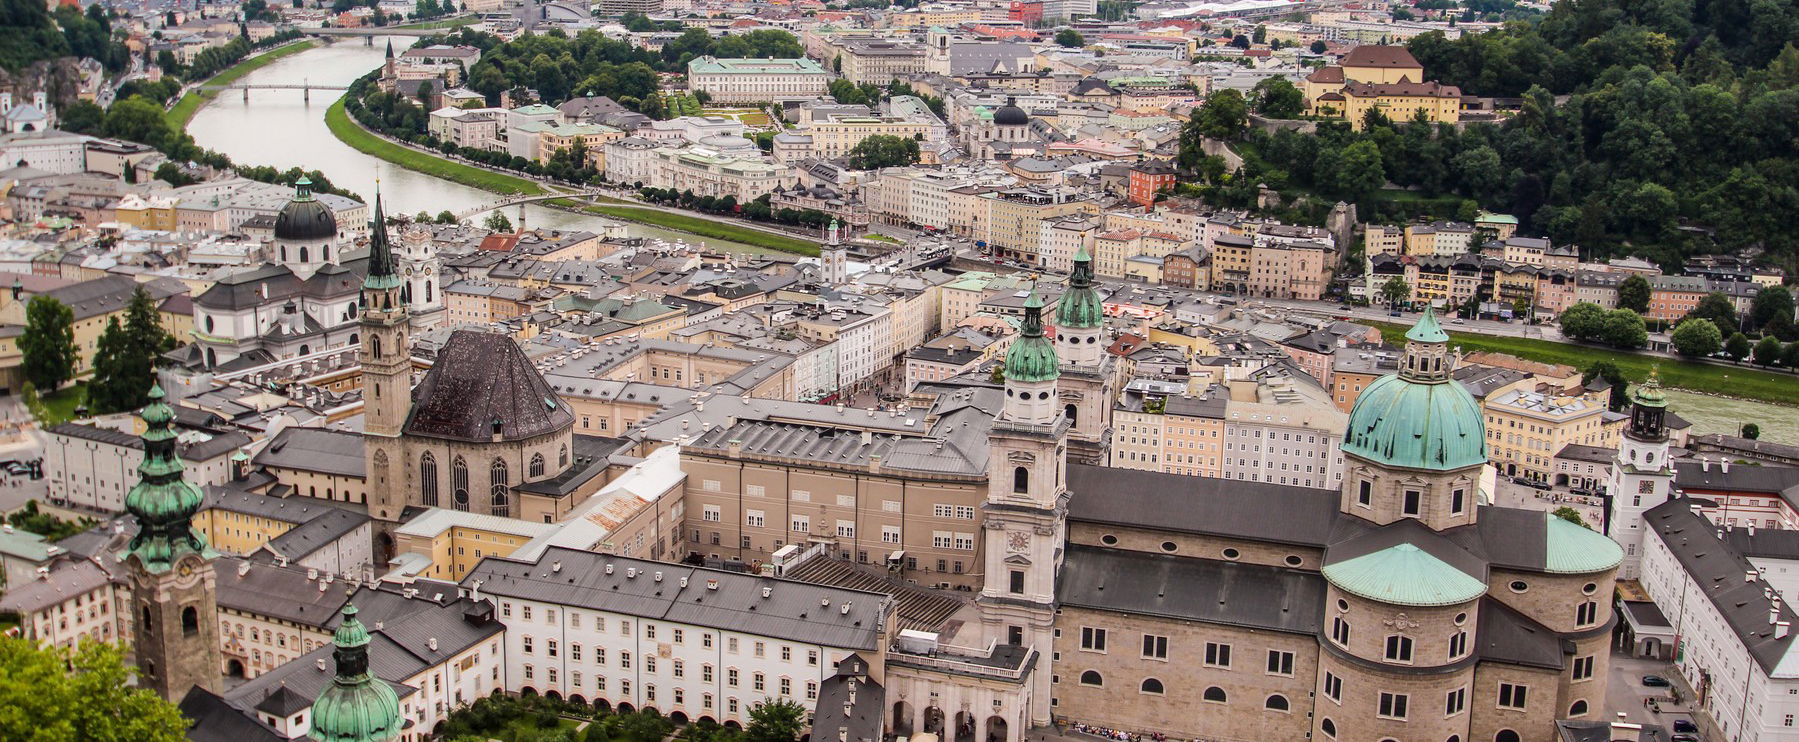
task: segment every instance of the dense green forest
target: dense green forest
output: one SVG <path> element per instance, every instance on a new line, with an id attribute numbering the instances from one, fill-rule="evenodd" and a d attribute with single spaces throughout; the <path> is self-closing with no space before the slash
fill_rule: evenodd
<path id="1" fill-rule="evenodd" d="M 85 13 L 76 7 L 59 6 L 54 14 L 47 11 L 45 3 L 35 0 L 0 0 L 0 68 L 17 71 L 35 62 L 69 56 L 96 58 L 110 71 L 121 71 L 129 61 L 129 54 L 123 45 L 113 38 L 111 20 L 103 4 L 90 5 Z"/>
<path id="2" fill-rule="evenodd" d="M 1438 32 L 1417 37 L 1407 45 L 1431 79 L 1462 87 L 1466 94 L 1519 98 L 1519 111 L 1501 124 L 1446 127 L 1372 119 L 1361 133 L 1341 124 L 1322 124 L 1317 135 L 1239 133 L 1247 161 L 1243 178 L 1206 171 L 1204 158 L 1187 151 L 1183 162 L 1211 180 L 1206 193 L 1227 204 L 1253 204 L 1258 183 L 1283 192 L 1357 201 L 1365 218 L 1400 219 L 1416 215 L 1461 217 L 1478 207 L 1517 215 L 1528 232 L 1579 245 L 1588 259 L 1635 253 L 1668 264 L 1695 252 L 1762 247 L 1778 265 L 1799 269 L 1799 238 L 1781 218 L 1799 210 L 1799 17 L 1794 3 L 1775 0 L 1562 0 L 1540 19 L 1450 41 Z M 1191 128 L 1216 130 L 1233 117 L 1197 114 Z M 1401 193 L 1368 186 L 1386 181 L 1407 189 Z"/>

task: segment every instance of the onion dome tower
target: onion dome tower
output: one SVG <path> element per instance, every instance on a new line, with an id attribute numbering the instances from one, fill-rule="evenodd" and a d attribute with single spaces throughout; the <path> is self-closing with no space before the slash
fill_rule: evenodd
<path id="1" fill-rule="evenodd" d="M 333 636 L 336 676 L 330 685 L 323 690 L 312 706 L 313 716 L 309 736 L 320 742 L 385 742 L 399 738 L 404 723 L 396 693 L 386 682 L 374 677 L 369 670 L 368 647 L 371 637 L 357 617 L 357 609 L 352 603 L 342 609 L 342 619 Z"/>
<path id="2" fill-rule="evenodd" d="M 219 689 L 221 666 L 217 629 L 216 580 L 213 563 L 217 556 L 191 522 L 204 500 L 199 489 L 182 479 L 184 467 L 177 450 L 177 434 L 171 427 L 174 415 L 160 386 L 153 386 L 141 415 L 146 427 L 142 437 L 144 456 L 138 468 L 140 479 L 123 498 L 126 509 L 140 526 L 123 555 L 132 591 L 136 659 L 141 681 L 167 700 L 178 701 L 196 686 L 215 692 Z"/>
<path id="3" fill-rule="evenodd" d="M 1060 298 L 1056 309 L 1057 349 L 1063 365 L 1059 389 L 1062 411 L 1072 424 L 1070 436 L 1070 458 L 1081 463 L 1102 464 L 1108 456 L 1116 373 L 1112 357 L 1107 352 L 1103 330 L 1105 321 L 1103 303 L 1095 288 L 1092 256 L 1083 245 L 1075 254 L 1067 290 Z"/>
<path id="4" fill-rule="evenodd" d="M 1043 301 L 1034 290 L 1024 304 L 1025 317 L 1018 337 L 1008 349 L 1004 370 L 1006 399 L 1001 416 L 1017 422 L 1048 424 L 1059 416 L 1054 393 L 1060 370 L 1056 349 L 1045 335 L 1042 319 Z"/>
<path id="5" fill-rule="evenodd" d="M 288 267 L 302 279 L 310 278 L 322 265 L 336 262 L 335 250 L 338 239 L 338 225 L 334 213 L 311 192 L 311 180 L 303 176 L 295 182 L 295 194 L 287 204 L 278 212 L 273 232 L 277 262 Z"/>

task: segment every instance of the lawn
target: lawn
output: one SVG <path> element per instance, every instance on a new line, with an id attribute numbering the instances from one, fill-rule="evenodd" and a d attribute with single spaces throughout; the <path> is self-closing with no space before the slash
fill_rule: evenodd
<path id="1" fill-rule="evenodd" d="M 427 29 L 450 28 L 475 24 L 479 22 L 479 18 L 474 16 L 465 16 L 457 18 L 441 19 L 392 27 L 399 29 Z"/>
<path id="2" fill-rule="evenodd" d="M 587 206 L 584 211 L 614 218 L 654 225 L 698 235 L 748 244 L 784 252 L 814 256 L 818 255 L 818 243 L 718 221 L 642 207 L 608 206 Z"/>
<path id="3" fill-rule="evenodd" d="M 326 110 L 326 124 L 335 137 L 357 150 L 409 169 L 462 184 L 501 194 L 538 194 L 544 192 L 535 182 L 449 160 L 395 144 L 370 132 L 351 119 L 345 110 L 343 100 L 339 99 Z"/>
<path id="4" fill-rule="evenodd" d="M 862 236 L 862 239 L 894 244 L 904 244 L 901 240 L 882 234 L 872 232 Z"/>
<path id="5" fill-rule="evenodd" d="M 1791 375 L 1757 370 L 1747 366 L 1733 367 L 1677 360 L 1663 357 L 1534 339 L 1506 337 L 1451 331 L 1452 343 L 1467 351 L 1497 351 L 1540 362 L 1568 364 L 1584 370 L 1599 360 L 1611 360 L 1633 383 L 1646 379 L 1652 366 L 1658 366 L 1663 385 L 1702 393 L 1788 405 L 1799 405 L 1799 382 Z M 1407 326 L 1375 322 L 1389 344 L 1403 345 Z"/>
<path id="6" fill-rule="evenodd" d="M 28 406 L 41 425 L 46 428 L 66 422 L 73 418 L 75 409 L 85 401 L 86 393 L 86 382 L 78 382 L 60 388 L 48 395 L 28 394 L 26 400 Z"/>
<path id="7" fill-rule="evenodd" d="M 318 44 L 318 40 L 308 39 L 274 49 L 246 59 L 220 72 L 203 84 L 220 85 L 229 84 L 254 71 L 285 57 L 311 49 Z M 205 91 L 193 90 L 184 95 L 165 115 L 171 127 L 182 130 L 206 102 L 217 96 L 219 91 Z"/>

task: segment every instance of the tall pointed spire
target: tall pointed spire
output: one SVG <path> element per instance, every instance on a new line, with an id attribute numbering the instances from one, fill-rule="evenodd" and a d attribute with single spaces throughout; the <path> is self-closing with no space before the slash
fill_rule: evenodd
<path id="1" fill-rule="evenodd" d="M 212 556 L 205 539 L 192 525 L 192 519 L 202 505 L 203 496 L 197 488 L 183 479 L 184 465 L 176 450 L 177 434 L 172 428 L 173 412 L 164 401 L 165 393 L 156 384 L 149 393 L 150 401 L 140 413 L 146 427 L 142 436 L 144 455 L 138 469 L 140 479 L 124 497 L 126 510 L 138 521 L 139 530 L 129 544 L 127 555 L 138 560 L 148 572 L 166 572 L 185 555 Z"/>
<path id="2" fill-rule="evenodd" d="M 1006 381 L 1011 382 L 1036 382 L 1054 380 L 1060 375 L 1058 358 L 1054 346 L 1046 337 L 1042 317 L 1043 301 L 1034 289 L 1024 303 L 1024 319 L 1020 329 L 1020 335 L 1008 350 L 1005 367 Z"/>
<path id="3" fill-rule="evenodd" d="M 367 275 L 364 284 L 364 288 L 377 289 L 386 289 L 396 287 L 400 284 L 389 239 L 381 194 L 378 185 L 370 228 L 370 251 Z"/>
<path id="4" fill-rule="evenodd" d="M 1079 248 L 1073 259 L 1068 291 L 1060 298 L 1057 308 L 1057 325 L 1064 328 L 1098 328 L 1104 323 L 1103 305 L 1094 289 L 1093 272 L 1091 256 L 1084 246 Z"/>
<path id="5" fill-rule="evenodd" d="M 357 616 L 359 610 L 352 604 L 346 604 L 342 611 L 342 620 L 333 637 L 336 675 L 331 685 L 326 687 L 314 702 L 310 737 L 323 742 L 383 742 L 399 738 L 404 723 L 396 693 L 388 683 L 373 676 L 369 669 L 368 650 L 370 635 Z"/>

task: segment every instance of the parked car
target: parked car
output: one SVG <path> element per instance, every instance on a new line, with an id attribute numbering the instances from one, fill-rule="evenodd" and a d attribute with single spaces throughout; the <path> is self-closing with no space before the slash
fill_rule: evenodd
<path id="1" fill-rule="evenodd" d="M 1672 742 L 1700 742 L 1700 738 L 1694 734 L 1675 734 L 1670 738 Z"/>
<path id="2" fill-rule="evenodd" d="M 1671 687 L 1670 680 L 1658 675 L 1644 675 L 1641 680 L 1642 684 L 1647 687 Z"/>
<path id="3" fill-rule="evenodd" d="M 18 476 L 27 475 L 32 472 L 31 468 L 23 464 L 16 462 L 5 464 L 4 469 L 8 474 Z"/>
<path id="4" fill-rule="evenodd" d="M 1680 718 L 1674 720 L 1672 725 L 1675 732 L 1682 733 L 1695 733 L 1699 732 L 1698 726 L 1689 719 Z"/>

